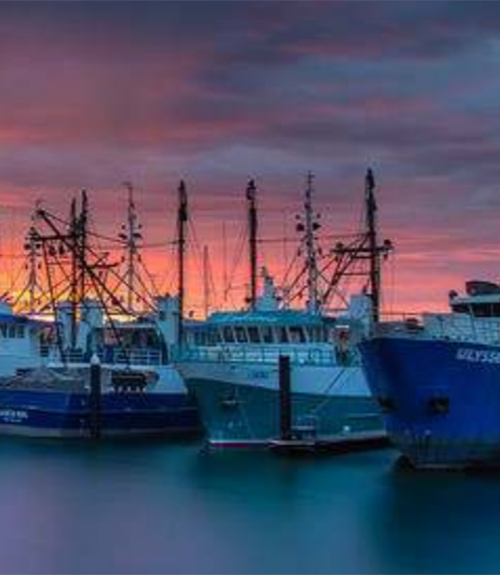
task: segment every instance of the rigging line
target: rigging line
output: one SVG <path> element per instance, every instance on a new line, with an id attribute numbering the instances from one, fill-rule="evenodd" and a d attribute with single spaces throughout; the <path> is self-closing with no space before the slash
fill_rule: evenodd
<path id="1" fill-rule="evenodd" d="M 28 292 L 29 288 L 29 284 L 26 284 L 22 290 L 18 295 L 12 304 L 13 308 L 16 308 L 21 300 L 22 300 L 23 296 Z"/>
<path id="2" fill-rule="evenodd" d="M 189 229 L 192 236 L 193 236 L 195 251 L 198 258 L 198 271 L 200 274 L 200 265 L 204 270 L 204 257 L 202 253 L 201 246 L 194 223 L 191 217 L 188 220 Z M 208 281 L 211 288 L 213 296 L 216 300 L 217 294 L 211 266 L 211 262 L 209 260 L 208 265 Z"/>
<path id="3" fill-rule="evenodd" d="M 14 291 L 15 288 L 18 283 L 19 280 L 24 274 L 25 267 L 23 263 L 23 265 L 19 266 L 17 270 L 11 283 L 11 291 Z"/>
<path id="4" fill-rule="evenodd" d="M 63 365 L 66 367 L 67 361 L 60 330 L 60 323 L 58 317 L 54 296 L 52 282 L 48 267 L 48 261 L 47 248 L 45 243 L 42 243 L 42 250 L 43 260 L 45 267 L 48 280 L 48 284 L 51 303 L 54 316 L 55 327 L 56 333 L 56 338 L 57 344 Z"/>
<path id="5" fill-rule="evenodd" d="M 155 297 L 159 295 L 159 292 L 155 282 L 155 280 L 153 276 L 146 265 L 145 264 L 142 258 L 140 258 L 139 261 L 139 265 L 141 266 L 145 273 L 148 278 L 152 288 L 152 292 Z"/>
<path id="6" fill-rule="evenodd" d="M 292 272 L 296 264 L 296 262 L 299 256 L 299 250 L 297 250 L 294 255 L 280 283 L 281 283 L 282 286 L 286 284 L 288 280 L 288 277 Z"/>
<path id="7" fill-rule="evenodd" d="M 303 264 L 303 266 L 301 270 L 292 283 L 287 289 L 289 294 L 287 299 L 288 303 L 290 303 L 297 299 L 301 297 L 304 292 L 307 288 L 307 285 L 303 285 L 296 293 L 292 293 L 293 290 L 298 284 L 307 271 L 307 264 Z"/>
<path id="8" fill-rule="evenodd" d="M 168 292 L 173 290 L 173 284 L 175 280 L 175 266 L 169 265 L 167 270 L 162 274 L 164 279 L 163 279 L 161 287 L 162 293 Z M 167 258 L 171 260 L 175 257 L 175 247 L 173 244 L 170 249 L 169 258 Z"/>
<path id="9" fill-rule="evenodd" d="M 314 415 L 316 413 L 325 406 L 329 402 L 333 399 L 327 395 L 331 390 L 340 380 L 340 379 L 346 372 L 348 368 L 344 367 L 339 372 L 330 383 L 327 387 L 321 394 L 321 395 L 326 397 L 319 401 L 317 405 L 312 408 L 309 413 Z"/>
<path id="10" fill-rule="evenodd" d="M 86 234 L 105 241 L 108 241 L 113 244 L 118 245 L 122 247 L 126 247 L 127 243 L 126 241 L 121 239 L 110 236 L 88 229 Z M 43 212 L 56 221 L 67 227 L 70 225 L 70 222 L 56 215 L 49 211 L 44 209 Z"/>
<path id="11" fill-rule="evenodd" d="M 166 248 L 177 244 L 177 240 L 172 240 L 170 241 L 159 242 L 143 243 L 140 248 L 147 249 Z"/>
<path id="12" fill-rule="evenodd" d="M 245 244 L 247 240 L 248 235 L 248 231 L 245 226 L 240 233 L 240 236 L 238 240 L 239 246 L 237 243 L 237 250 L 235 253 L 233 260 L 229 277 L 229 280 L 227 289 L 230 290 L 239 264 L 241 259 Z"/>
<path id="13" fill-rule="evenodd" d="M 119 273 L 118 273 L 110 266 L 115 264 L 107 264 L 106 268 L 106 272 L 111 275 L 112 275 L 115 280 L 116 281 L 120 282 L 122 279 Z M 99 256 L 91 246 L 87 244 L 87 250 L 97 261 L 97 263 L 102 262 L 105 256 Z M 91 265 L 87 264 L 88 271 L 91 272 L 91 279 L 95 273 L 92 268 L 96 265 L 94 261 L 94 265 L 90 264 Z M 137 297 L 144 303 L 149 307 L 149 303 L 141 295 L 137 293 Z M 116 299 L 113 293 L 110 292 L 102 285 L 105 293 L 109 292 L 108 296 L 112 298 L 111 300 Z M 125 283 L 125 287 L 130 287 L 126 281 Z M 120 303 L 120 307 L 123 312 L 124 308 Z M 85 263 L 84 259 L 82 259 L 82 262 Z M 126 311 L 124 315 L 127 315 Z M 83 256 L 79 257 L 83 258 Z"/>
<path id="14" fill-rule="evenodd" d="M 148 296 L 149 296 L 150 300 L 147 304 L 151 310 L 155 309 L 153 304 L 154 298 L 156 296 L 154 296 L 146 285 L 141 275 L 138 275 L 137 278 L 138 281 Z"/>
<path id="15" fill-rule="evenodd" d="M 285 237 L 278 237 L 260 238 L 256 241 L 259 243 L 302 243 L 302 238 L 283 236 Z M 339 240 L 351 238 L 355 238 L 361 234 L 354 232 L 353 233 L 339 234 L 320 234 L 319 239 L 320 241 L 331 240 Z"/>

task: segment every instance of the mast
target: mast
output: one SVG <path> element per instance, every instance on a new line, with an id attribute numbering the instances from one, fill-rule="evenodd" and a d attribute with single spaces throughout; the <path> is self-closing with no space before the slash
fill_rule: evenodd
<path id="1" fill-rule="evenodd" d="M 87 192 L 84 188 L 81 193 L 81 212 L 79 220 L 79 244 L 80 256 L 79 260 L 80 264 L 85 257 L 87 250 L 87 238 L 88 216 L 88 197 Z M 80 290 L 79 297 L 80 303 L 85 298 L 86 284 L 86 271 L 84 265 L 80 265 Z"/>
<path id="2" fill-rule="evenodd" d="M 34 222 L 34 215 L 32 218 L 32 224 L 27 233 L 25 248 L 28 253 L 28 286 L 29 308 L 29 314 L 34 316 L 36 308 L 36 293 L 38 285 L 38 276 L 37 272 L 38 260 L 37 233 Z"/>
<path id="3" fill-rule="evenodd" d="M 250 292 L 248 300 L 250 309 L 254 310 L 256 305 L 257 295 L 257 237 L 258 225 L 256 199 L 256 186 L 253 179 L 248 182 L 246 191 L 246 195 L 248 206 L 248 219 L 249 241 L 249 262 L 250 284 Z"/>
<path id="4" fill-rule="evenodd" d="M 140 230 L 141 226 L 139 223 L 134 198 L 134 190 L 131 182 L 125 182 L 124 184 L 128 192 L 127 223 L 121 227 L 126 231 L 119 236 L 125 240 L 126 256 L 126 269 L 125 273 L 126 283 L 126 306 L 129 313 L 133 313 L 134 303 L 135 286 L 136 272 L 136 263 L 139 251 L 138 241 L 142 239 Z"/>
<path id="5" fill-rule="evenodd" d="M 369 168 L 366 175 L 365 182 L 365 204 L 367 233 L 369 252 L 369 269 L 370 295 L 372 302 L 372 318 L 375 323 L 379 321 L 380 311 L 381 287 L 380 248 L 378 244 L 378 233 L 376 215 L 377 208 L 375 196 L 375 181 L 373 171 Z"/>
<path id="6" fill-rule="evenodd" d="M 69 233 L 71 250 L 70 249 L 71 265 L 70 301 L 71 308 L 70 327 L 70 350 L 76 350 L 77 326 L 78 298 L 78 225 L 76 199 L 74 197 L 71 202 L 70 215 L 70 229 Z"/>
<path id="7" fill-rule="evenodd" d="M 319 225 L 315 220 L 312 201 L 314 175 L 308 171 L 304 205 L 305 211 L 304 221 L 305 233 L 306 261 L 307 273 L 308 308 L 311 313 L 316 313 L 318 309 L 318 274 L 316 254 L 315 235 L 315 231 L 319 229 Z"/>
<path id="8" fill-rule="evenodd" d="M 183 340 L 183 327 L 184 307 L 185 285 L 185 254 L 186 232 L 186 228 L 188 220 L 188 202 L 185 182 L 181 179 L 178 189 L 178 203 L 177 226 L 177 231 L 178 235 L 177 242 L 178 276 L 178 293 L 179 309 L 178 332 L 178 344 L 182 346 Z"/>

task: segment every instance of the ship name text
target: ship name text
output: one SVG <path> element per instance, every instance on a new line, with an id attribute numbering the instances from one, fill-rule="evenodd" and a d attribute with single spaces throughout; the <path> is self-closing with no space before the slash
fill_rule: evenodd
<path id="1" fill-rule="evenodd" d="M 456 355 L 457 360 L 470 362 L 477 363 L 481 363 L 500 364 L 500 351 L 482 350 L 467 348 L 459 348 Z"/>

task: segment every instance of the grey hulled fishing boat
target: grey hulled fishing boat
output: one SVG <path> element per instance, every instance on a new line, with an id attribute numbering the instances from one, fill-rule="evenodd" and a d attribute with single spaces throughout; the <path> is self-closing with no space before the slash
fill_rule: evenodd
<path id="1" fill-rule="evenodd" d="M 295 436 L 311 435 L 322 436 L 382 430 L 379 408 L 371 395 L 361 368 L 357 344 L 369 331 L 373 321 L 378 318 L 380 294 L 380 258 L 388 254 L 391 248 L 389 241 L 378 246 L 375 221 L 374 181 L 370 170 L 366 180 L 366 229 L 347 245 L 338 243 L 332 251 L 334 270 L 323 292 L 319 289 L 320 275 L 325 275 L 326 262 L 320 267 L 320 251 L 316 243 L 315 231 L 319 228 L 312 205 L 312 177 L 308 178 L 304 215 L 297 229 L 303 234 L 300 251 L 305 254 L 303 273 L 307 280 L 300 292 L 306 291 L 308 299 L 305 309 L 293 307 L 289 291 L 287 302 L 278 297 L 271 276 L 264 270 L 262 295 L 257 297 L 257 240 L 256 189 L 252 181 L 247 189 L 249 233 L 250 279 L 251 290 L 248 308 L 241 311 L 213 313 L 204 323 L 187 325 L 183 351 L 177 364 L 187 386 L 195 394 L 210 442 L 222 445 L 249 445 L 276 437 L 279 429 L 279 397 L 278 358 L 282 355 L 289 356 L 291 365 L 293 429 Z M 361 259 L 370 263 L 366 273 L 369 289 L 352 297 L 343 310 L 330 313 L 325 308 L 326 297 L 337 289 L 341 280 Z"/>

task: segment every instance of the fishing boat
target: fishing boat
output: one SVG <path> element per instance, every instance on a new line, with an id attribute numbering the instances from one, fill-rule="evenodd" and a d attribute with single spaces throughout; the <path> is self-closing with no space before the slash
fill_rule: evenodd
<path id="1" fill-rule="evenodd" d="M 53 319 L 49 321 L 32 320 L 13 314 L 0 314 L 0 334 L 15 338 L 11 342 L 0 338 L 0 356 L 12 356 L 0 369 L 0 425 L 0 433 L 41 437 L 89 437 L 95 435 L 95 422 L 98 421 L 98 436 L 126 437 L 152 435 L 173 436 L 198 434 L 201 429 L 196 404 L 172 364 L 172 350 L 176 345 L 180 322 L 178 298 L 166 296 L 157 298 L 153 310 L 131 318 L 114 293 L 98 272 L 108 268 L 99 253 L 96 257 L 88 243 L 86 194 L 82 194 L 81 212 L 77 214 L 76 203 L 72 205 L 71 218 L 67 229 L 61 229 L 57 223 L 62 220 L 39 208 L 37 216 L 49 230 L 45 232 L 40 224 L 33 238 L 43 253 L 48 280 Z M 54 297 L 56 281 L 50 274 L 51 270 L 66 264 L 70 266 L 72 275 L 64 271 L 63 278 L 72 278 L 68 283 L 69 301 Z M 113 318 L 102 294 L 108 294 L 124 317 L 119 321 Z M 99 384 L 97 397 L 92 382 L 91 358 L 99 365 Z M 98 419 L 95 412 L 98 404 Z"/>
<path id="2" fill-rule="evenodd" d="M 360 348 L 366 375 L 371 389 L 383 411 L 384 422 L 391 440 L 409 462 L 416 468 L 461 468 L 480 465 L 500 465 L 500 286 L 492 281 L 467 281 L 465 294 L 461 295 L 454 291 L 449 294 L 450 313 L 426 313 L 419 317 L 409 317 L 400 321 L 384 322 L 376 326 L 371 336 L 361 343 Z"/>
<path id="3" fill-rule="evenodd" d="M 240 311 L 216 312 L 203 323 L 186 325 L 182 353 L 177 365 L 188 388 L 195 394 L 210 443 L 222 446 L 241 446 L 262 443 L 278 436 L 280 415 L 278 360 L 280 356 L 289 356 L 291 365 L 292 429 L 293 438 L 327 436 L 381 430 L 382 424 L 378 406 L 371 396 L 362 371 L 356 345 L 369 330 L 373 319 L 377 317 L 380 300 L 380 258 L 385 257 L 392 248 L 389 242 L 378 245 L 374 216 L 375 207 L 373 174 L 369 171 L 366 182 L 367 229 L 348 245 L 337 244 L 332 251 L 335 257 L 335 269 L 326 289 L 321 295 L 318 288 L 320 272 L 315 234 L 319 227 L 312 204 L 312 176 L 308 177 L 305 202 L 305 213 L 297 228 L 303 235 L 301 244 L 306 255 L 304 270 L 307 280 L 305 287 L 308 297 L 306 306 L 302 309 L 287 305 L 277 295 L 272 277 L 264 269 L 262 295 L 257 295 L 257 234 L 256 189 L 254 182 L 250 182 L 247 189 L 249 237 L 250 294 L 247 308 Z M 341 312 L 330 314 L 322 310 L 320 296 L 335 290 L 340 280 L 361 258 L 370 261 L 371 290 L 352 296 L 347 307 Z"/>

